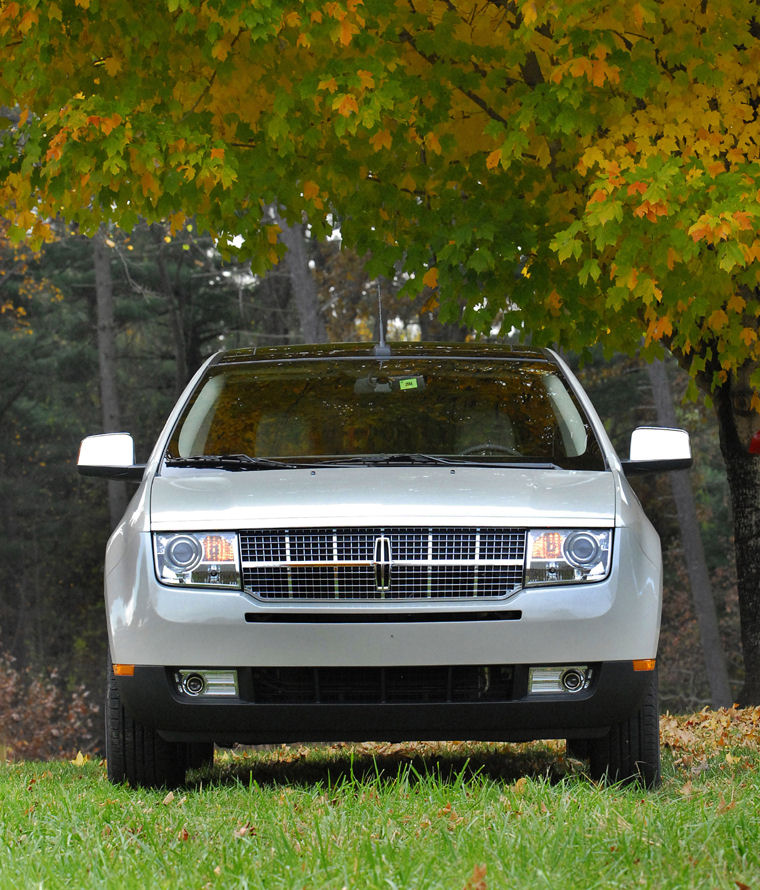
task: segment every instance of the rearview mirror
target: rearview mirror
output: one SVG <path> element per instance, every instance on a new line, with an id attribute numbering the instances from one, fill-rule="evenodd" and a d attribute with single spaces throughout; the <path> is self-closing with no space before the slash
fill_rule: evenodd
<path id="1" fill-rule="evenodd" d="M 421 391 L 425 388 L 426 382 L 423 375 L 407 375 L 405 376 L 388 376 L 384 377 L 370 376 L 357 379 L 354 385 L 354 392 L 361 395 L 368 394 L 399 392 Z"/>

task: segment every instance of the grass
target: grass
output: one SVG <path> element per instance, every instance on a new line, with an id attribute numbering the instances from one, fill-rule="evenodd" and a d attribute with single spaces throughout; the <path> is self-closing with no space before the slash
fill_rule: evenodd
<path id="1" fill-rule="evenodd" d="M 171 888 L 441 888 L 457 890 L 520 888 L 760 888 L 760 710 L 706 712 L 686 718 L 663 717 L 664 781 L 659 791 L 597 786 L 584 776 L 582 763 L 563 759 L 560 745 L 369 745 L 279 749 L 218 755 L 213 770 L 196 774 L 186 788 L 169 793 L 110 786 L 100 762 L 11 763 L 0 768 L 0 888 L 166 887 Z"/>

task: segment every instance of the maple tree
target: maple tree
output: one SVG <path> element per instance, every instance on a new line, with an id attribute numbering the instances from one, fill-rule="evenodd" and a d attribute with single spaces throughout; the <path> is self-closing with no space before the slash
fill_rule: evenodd
<path id="1" fill-rule="evenodd" d="M 280 256 L 279 228 L 264 209 L 276 204 L 290 223 L 307 217 L 315 234 L 326 233 L 338 219 L 345 242 L 372 256 L 371 275 L 404 269 L 410 293 L 434 288 L 443 318 L 486 333 L 495 324 L 529 330 L 533 340 L 579 350 L 601 340 L 609 351 L 672 352 L 716 407 L 733 499 L 746 676 L 742 700 L 760 702 L 760 471 L 747 446 L 760 425 L 760 299 L 760 183 L 758 105 L 759 29 L 756 0 L 642 0 L 629 4 L 584 0 L 250 0 L 160 0 L 151 4 L 95 0 L 0 0 L 0 103 L 13 111 L 0 133 L 0 203 L 17 239 L 43 240 L 48 220 L 60 215 L 92 233 L 107 218 L 128 229 L 140 218 L 169 221 L 176 230 L 190 213 L 229 250 L 242 237 L 246 254 L 264 266 Z"/>

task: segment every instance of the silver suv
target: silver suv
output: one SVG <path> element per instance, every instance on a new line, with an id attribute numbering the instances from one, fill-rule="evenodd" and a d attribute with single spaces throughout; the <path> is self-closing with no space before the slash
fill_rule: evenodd
<path id="1" fill-rule="evenodd" d="M 112 781 L 151 786 L 181 784 L 187 769 L 211 761 L 215 745 L 341 740 L 522 740 L 564 737 L 572 754 L 588 758 L 590 775 L 657 785 L 660 770 L 656 670 L 662 574 L 659 542 L 624 474 L 689 466 L 689 438 L 683 431 L 643 428 L 633 432 L 630 461 L 619 461 L 587 396 L 563 361 L 553 352 L 470 344 L 407 344 L 250 348 L 216 354 L 198 371 L 170 416 L 146 465 L 135 464 L 131 436 L 119 432 L 83 441 L 78 464 L 82 473 L 138 481 L 140 486 L 106 547 L 105 598 L 112 666 L 106 708 L 108 774 Z"/>

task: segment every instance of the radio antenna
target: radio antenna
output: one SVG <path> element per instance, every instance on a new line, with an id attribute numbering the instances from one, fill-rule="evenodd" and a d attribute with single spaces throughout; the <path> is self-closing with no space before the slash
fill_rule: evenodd
<path id="1" fill-rule="evenodd" d="M 389 347 L 386 342 L 385 335 L 385 322 L 383 317 L 381 297 L 381 291 L 380 282 L 378 278 L 377 283 L 378 317 L 379 341 L 374 348 L 374 354 L 377 356 L 390 356 L 391 352 Z"/>

